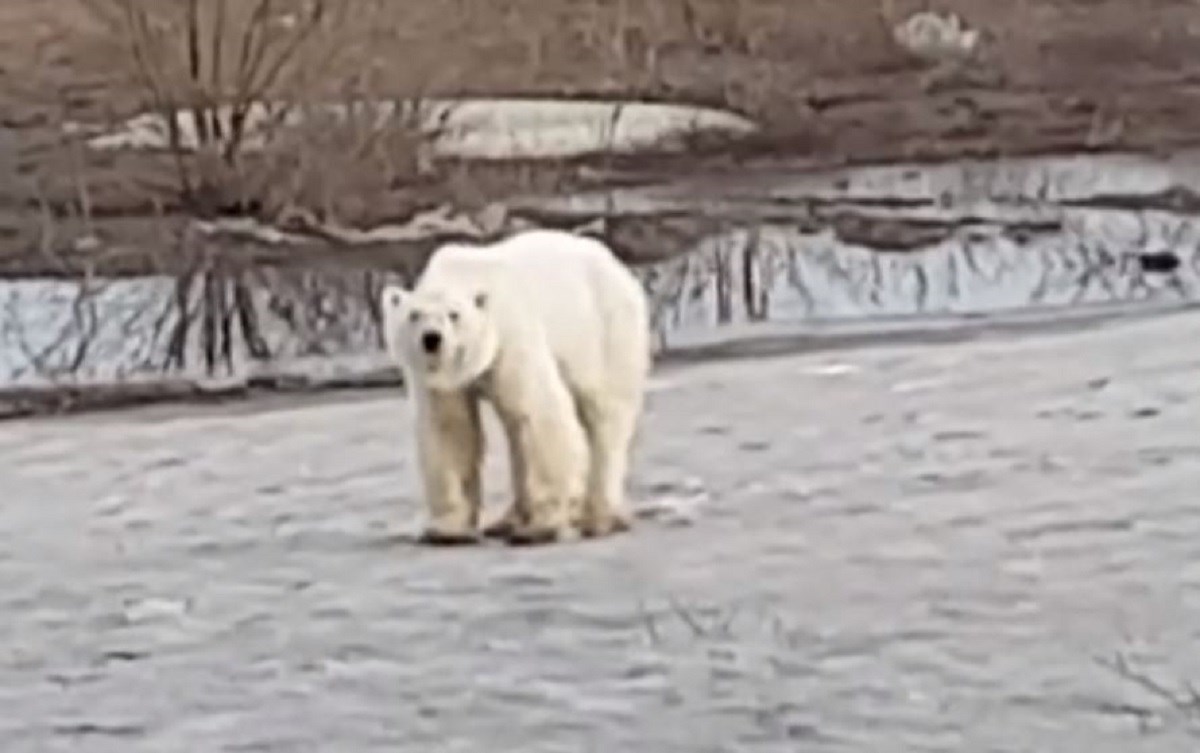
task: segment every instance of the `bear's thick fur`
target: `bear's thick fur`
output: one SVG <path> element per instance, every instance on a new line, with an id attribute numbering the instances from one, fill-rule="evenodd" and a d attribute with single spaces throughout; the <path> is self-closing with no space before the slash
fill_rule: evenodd
<path id="1" fill-rule="evenodd" d="M 413 291 L 390 285 L 381 292 L 382 325 L 389 355 L 400 365 L 413 404 L 419 457 L 430 516 L 422 540 L 438 545 L 478 541 L 481 509 L 480 468 L 485 448 L 479 402 L 489 400 L 503 425 L 509 447 L 514 501 L 502 517 L 481 532 L 519 545 L 559 541 L 576 529 L 585 536 L 600 536 L 628 529 L 632 522 L 623 498 L 632 442 L 640 415 L 651 359 L 648 302 L 640 282 L 601 241 L 560 231 L 534 229 L 493 244 L 447 244 L 435 251 Z"/>

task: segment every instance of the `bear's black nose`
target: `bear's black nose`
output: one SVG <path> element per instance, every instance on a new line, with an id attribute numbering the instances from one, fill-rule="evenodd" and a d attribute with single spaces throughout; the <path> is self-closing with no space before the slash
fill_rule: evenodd
<path id="1" fill-rule="evenodd" d="M 1144 272 L 1168 274 L 1179 268 L 1181 262 L 1179 257 L 1175 254 L 1169 251 L 1142 253 L 1138 255 L 1138 260 Z"/>
<path id="2" fill-rule="evenodd" d="M 430 354 L 436 354 L 440 348 L 442 341 L 442 337 L 440 333 L 436 331 L 428 331 L 422 334 L 421 341 L 422 346 L 425 351 Z"/>

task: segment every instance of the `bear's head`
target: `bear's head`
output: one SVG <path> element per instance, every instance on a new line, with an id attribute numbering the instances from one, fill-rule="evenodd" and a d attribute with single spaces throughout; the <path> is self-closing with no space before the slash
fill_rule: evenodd
<path id="1" fill-rule="evenodd" d="M 482 376 L 494 361 L 498 348 L 498 338 L 487 311 L 488 301 L 486 293 L 445 290 L 409 290 L 390 284 L 381 293 L 382 328 L 388 353 L 405 369 L 411 379 L 418 381 L 429 389 L 451 391 L 463 389 Z"/>

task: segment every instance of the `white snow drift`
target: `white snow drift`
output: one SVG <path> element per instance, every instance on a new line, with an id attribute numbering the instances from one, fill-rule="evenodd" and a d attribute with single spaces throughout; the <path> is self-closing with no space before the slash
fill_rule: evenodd
<path id="1" fill-rule="evenodd" d="M 594 100 L 514 99 L 436 99 L 413 104 L 405 102 L 369 102 L 352 105 L 332 104 L 307 109 L 295 107 L 279 120 L 284 127 L 300 125 L 309 115 L 338 117 L 372 116 L 380 122 L 393 117 L 405 118 L 430 135 L 433 151 L 439 156 L 492 159 L 515 158 L 562 158 L 603 152 L 630 153 L 654 147 L 681 149 L 696 134 L 748 135 L 756 130 L 754 122 L 728 111 L 671 104 Z M 125 149 L 164 149 L 170 146 L 167 119 L 156 113 L 142 113 L 113 128 L 74 123 L 67 126 L 68 132 L 88 134 L 88 146 L 98 150 Z M 261 149 L 279 106 L 258 103 L 249 109 L 244 149 Z M 180 148 L 194 151 L 200 143 L 191 110 L 176 112 Z M 227 132 L 233 108 L 229 105 L 218 109 L 217 119 Z"/>

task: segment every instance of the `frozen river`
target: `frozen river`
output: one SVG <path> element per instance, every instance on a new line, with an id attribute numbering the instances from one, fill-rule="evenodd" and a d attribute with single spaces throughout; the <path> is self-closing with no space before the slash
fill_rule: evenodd
<path id="1" fill-rule="evenodd" d="M 1182 314 L 1082 332 L 704 363 L 659 371 L 644 425 L 632 492 L 645 517 L 629 536 L 534 550 L 420 548 L 407 542 L 421 515 L 402 398 L 388 393 L 212 409 L 178 407 L 0 425 L 0 735 L 5 753 L 523 751 L 886 751 L 1164 753 L 1197 749 L 1198 714 L 1101 665 L 1118 656 L 1170 689 L 1200 676 L 1200 315 Z M 495 456 L 489 475 L 493 505 L 505 495 L 503 467 Z"/>

